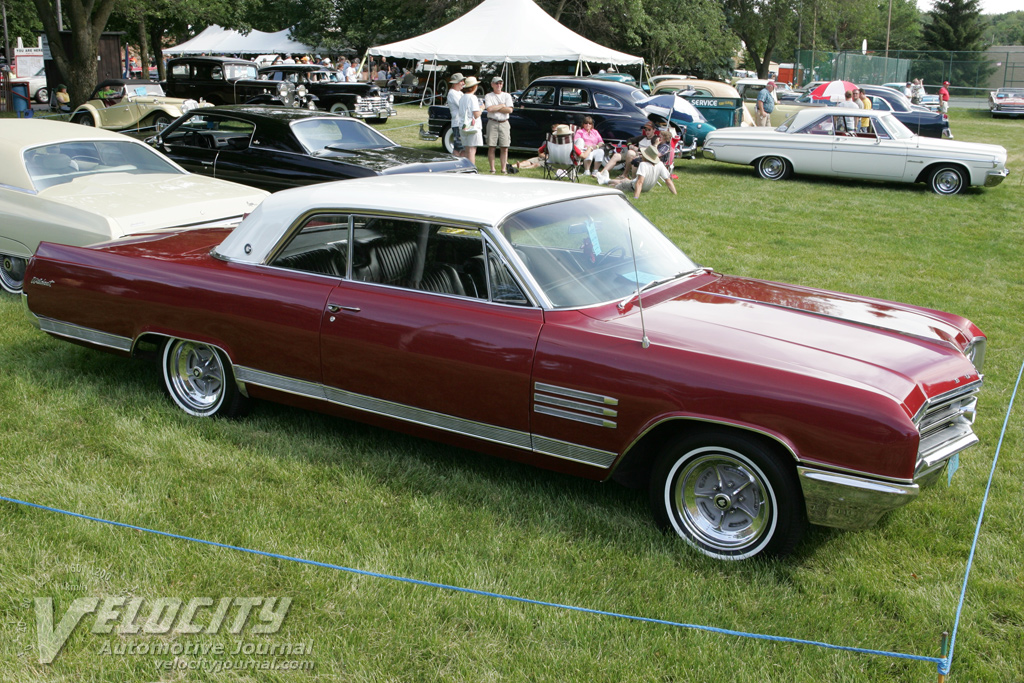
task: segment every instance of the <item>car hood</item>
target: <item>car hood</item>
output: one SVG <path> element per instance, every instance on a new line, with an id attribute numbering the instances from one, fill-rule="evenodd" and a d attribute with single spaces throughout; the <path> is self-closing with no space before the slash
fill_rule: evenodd
<path id="1" fill-rule="evenodd" d="M 918 149 L 938 152 L 945 158 L 950 159 L 958 157 L 991 157 L 996 160 L 1005 163 L 1007 156 L 1007 152 L 1005 148 L 999 145 L 959 141 L 950 139 L 939 139 L 920 136 L 916 136 L 908 142 L 910 149 Z"/>
<path id="2" fill-rule="evenodd" d="M 644 303 L 645 330 L 652 343 L 708 353 L 762 366 L 771 366 L 882 390 L 901 402 L 919 388 L 927 397 L 952 389 L 969 373 L 971 382 L 979 377 L 967 359 L 958 351 L 969 341 L 960 326 L 933 311 L 896 303 L 790 285 L 721 275 L 706 285 L 652 304 Z M 639 325 L 638 316 L 622 317 L 623 324 Z"/>
<path id="3" fill-rule="evenodd" d="M 361 166 L 383 174 L 418 172 L 440 172 L 472 169 L 473 165 L 467 159 L 457 158 L 447 154 L 429 150 L 402 147 L 398 146 L 378 149 L 340 150 L 327 150 L 317 156 L 317 158 L 334 160 L 339 162 Z"/>
<path id="4" fill-rule="evenodd" d="M 38 193 L 41 198 L 105 217 L 110 223 L 114 237 L 151 230 L 207 224 L 232 219 L 236 221 L 257 206 L 268 193 L 260 190 L 221 180 L 190 174 L 146 174 L 109 173 L 82 177 L 71 182 L 53 186 Z"/>

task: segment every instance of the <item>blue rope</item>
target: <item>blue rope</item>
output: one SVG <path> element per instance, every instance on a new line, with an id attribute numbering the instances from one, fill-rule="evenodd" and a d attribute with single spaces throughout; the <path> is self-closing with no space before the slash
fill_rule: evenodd
<path id="1" fill-rule="evenodd" d="M 951 636 L 949 651 L 947 657 L 940 661 L 937 672 L 946 676 L 950 671 L 956 639 L 969 578 L 974 559 L 986 506 L 1000 453 L 1015 400 L 1024 372 L 1024 363 L 1022 363 L 1014 388 L 1006 414 L 993 460 L 985 492 L 977 521 L 973 540 L 967 563 Z"/>
<path id="2" fill-rule="evenodd" d="M 942 665 L 945 660 L 940 658 L 839 645 L 804 639 L 753 633 L 694 624 L 644 617 L 544 601 L 515 596 L 363 570 L 220 543 L 89 516 L 52 507 L 0 496 L 0 500 L 82 519 L 114 526 L 256 555 L 346 572 L 358 575 L 441 589 L 539 606 L 557 608 L 589 614 L 618 618 L 646 623 L 663 625 L 774 642 L 810 645 L 828 649 L 934 663 Z"/>

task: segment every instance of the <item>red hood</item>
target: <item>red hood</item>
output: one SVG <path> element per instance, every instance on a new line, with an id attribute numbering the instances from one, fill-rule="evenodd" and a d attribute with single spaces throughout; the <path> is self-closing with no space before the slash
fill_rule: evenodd
<path id="1" fill-rule="evenodd" d="M 711 276 L 712 280 L 683 293 L 659 292 L 645 300 L 644 312 L 647 336 L 653 343 L 826 378 L 834 381 L 879 389 L 906 405 L 912 414 L 925 398 L 939 394 L 978 378 L 976 371 L 960 351 L 969 340 L 967 320 L 908 305 L 809 288 L 728 276 Z M 641 324 L 636 306 L 608 317 L 636 329 Z"/>

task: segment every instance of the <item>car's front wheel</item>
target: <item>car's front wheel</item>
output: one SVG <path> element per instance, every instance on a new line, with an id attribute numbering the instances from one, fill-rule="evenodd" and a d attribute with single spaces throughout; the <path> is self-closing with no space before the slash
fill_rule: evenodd
<path id="1" fill-rule="evenodd" d="M 348 106 L 341 102 L 336 102 L 331 106 L 329 111 L 332 113 L 345 116 L 349 115 L 349 110 Z"/>
<path id="2" fill-rule="evenodd" d="M 756 167 L 757 175 L 763 179 L 770 180 L 782 180 L 788 178 L 792 172 L 792 167 L 788 160 L 775 156 L 765 156 L 758 160 Z"/>
<path id="3" fill-rule="evenodd" d="M 931 173 L 929 180 L 929 185 L 933 192 L 942 195 L 953 195 L 962 192 L 967 186 L 963 169 L 956 166 L 940 166 Z"/>
<path id="4" fill-rule="evenodd" d="M 725 430 L 710 429 L 679 437 L 668 443 L 653 469 L 650 484 L 650 503 L 656 520 L 664 529 L 673 531 L 701 553 L 719 560 L 738 560 L 760 555 L 783 555 L 791 551 L 802 536 L 807 524 L 801 493 L 794 469 L 766 444 L 752 437 Z"/>
<path id="5" fill-rule="evenodd" d="M 158 113 L 151 116 L 150 119 L 149 124 L 158 130 L 158 131 L 170 124 L 173 120 L 168 114 Z"/>
<path id="6" fill-rule="evenodd" d="M 444 148 L 446 152 L 450 154 L 454 154 L 454 133 L 451 127 L 449 127 L 444 134 L 442 139 L 442 143 Z"/>
<path id="7" fill-rule="evenodd" d="M 49 92 L 48 88 L 42 87 L 37 90 L 35 97 L 36 101 L 41 104 L 46 104 L 49 100 Z"/>
<path id="8" fill-rule="evenodd" d="M 83 112 L 74 116 L 71 122 L 83 125 L 92 127 L 96 125 L 95 124 L 91 115 L 87 112 Z"/>
<path id="9" fill-rule="evenodd" d="M 21 294 L 23 287 L 26 264 L 26 260 L 23 258 L 0 254 L 0 287 L 6 292 L 13 294 Z"/>
<path id="10" fill-rule="evenodd" d="M 221 352 L 212 346 L 196 342 L 171 338 L 165 344 L 161 358 L 162 372 L 166 388 L 176 405 L 190 415 L 201 417 L 220 416 L 235 417 L 248 411 L 249 402 L 236 385 L 230 365 Z"/>

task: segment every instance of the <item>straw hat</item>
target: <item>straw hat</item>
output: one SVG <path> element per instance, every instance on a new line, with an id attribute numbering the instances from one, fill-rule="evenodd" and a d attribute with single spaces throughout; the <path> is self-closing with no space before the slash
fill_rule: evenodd
<path id="1" fill-rule="evenodd" d="M 572 134 L 571 128 L 566 124 L 559 124 L 555 130 L 555 136 L 568 136 Z"/>
<path id="2" fill-rule="evenodd" d="M 451 77 L 449 82 L 452 84 L 456 84 L 465 80 L 465 78 L 461 72 L 455 72 Z"/>
<path id="3" fill-rule="evenodd" d="M 477 85 L 481 82 L 477 78 L 473 76 L 469 76 L 465 81 L 464 86 L 464 90 L 467 90 Z"/>
<path id="4" fill-rule="evenodd" d="M 653 164 L 658 162 L 660 160 L 658 154 L 657 150 L 654 145 L 650 145 L 643 148 L 642 154 L 643 158 L 647 161 Z"/>

